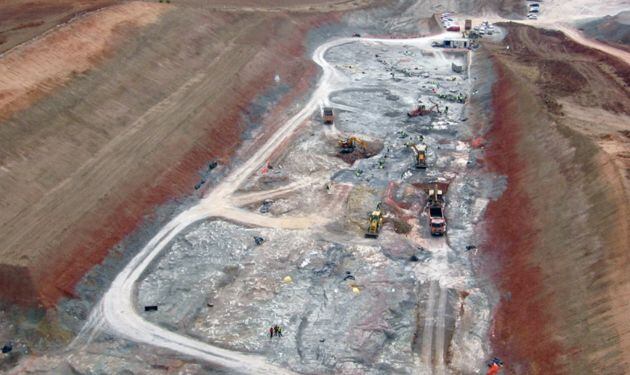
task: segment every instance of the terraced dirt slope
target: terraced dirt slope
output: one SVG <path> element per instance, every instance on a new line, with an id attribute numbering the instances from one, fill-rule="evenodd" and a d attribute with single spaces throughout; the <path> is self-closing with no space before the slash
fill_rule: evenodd
<path id="1" fill-rule="evenodd" d="M 562 33 L 506 24 L 509 34 L 502 43 L 485 43 L 498 72 L 498 80 L 494 88 L 494 120 L 487 157 L 489 168 L 508 176 L 508 188 L 500 199 L 490 204 L 488 210 L 487 261 L 502 294 L 501 302 L 496 312 L 492 338 L 497 355 L 509 363 L 508 373 L 596 373 L 621 374 L 629 371 L 630 347 L 630 324 L 627 318 L 630 311 L 629 214 L 628 210 L 630 142 L 627 125 L 630 119 L 629 66 L 623 62 L 570 41 Z"/>
<path id="2" fill-rule="evenodd" d="M 4 0 L 0 5 L 0 53 L 4 52 L 13 47 L 29 40 L 58 25 L 69 21 L 74 17 L 86 12 L 96 10 L 120 2 L 119 0 L 37 0 L 24 1 L 20 0 Z"/>
<path id="3" fill-rule="evenodd" d="M 199 179 L 197 172 L 213 160 L 227 162 L 240 142 L 245 126 L 242 115 L 255 95 L 272 83 L 277 73 L 286 92 L 278 104 L 280 109 L 306 89 L 316 70 L 304 57 L 303 36 L 315 23 L 335 19 L 330 15 L 288 15 L 281 12 L 251 13 L 220 13 L 193 6 L 180 6 L 143 2 L 129 2 L 87 14 L 43 37 L 12 50 L 0 59 L 0 122 L 0 250 L 1 254 L 0 277 L 4 299 L 28 305 L 41 303 L 50 307 L 61 295 L 72 295 L 74 285 L 88 269 L 102 260 L 110 248 L 138 225 L 154 206 L 174 197 L 190 195 Z"/>

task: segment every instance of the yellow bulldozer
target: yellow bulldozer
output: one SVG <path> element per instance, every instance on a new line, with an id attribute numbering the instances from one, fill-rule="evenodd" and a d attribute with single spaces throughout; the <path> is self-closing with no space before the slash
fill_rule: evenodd
<path id="1" fill-rule="evenodd" d="M 355 150 L 357 146 L 361 146 L 365 149 L 368 145 L 363 141 L 355 136 L 351 136 L 351 137 L 339 139 L 338 144 L 340 148 L 340 152 L 343 153 L 351 153 Z"/>
<path id="2" fill-rule="evenodd" d="M 365 234 L 365 237 L 370 238 L 377 238 L 381 227 L 383 222 L 383 215 L 381 209 L 381 203 L 378 203 L 376 210 L 372 211 L 368 216 L 369 225 Z"/>

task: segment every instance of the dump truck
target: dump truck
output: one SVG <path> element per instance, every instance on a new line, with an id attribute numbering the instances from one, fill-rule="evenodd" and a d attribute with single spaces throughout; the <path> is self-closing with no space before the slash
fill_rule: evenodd
<path id="1" fill-rule="evenodd" d="M 416 156 L 416 162 L 415 167 L 419 169 L 428 167 L 427 166 L 427 161 L 426 157 L 427 151 L 427 147 L 425 144 L 421 144 L 415 145 L 413 144 L 410 146 L 414 152 Z"/>
<path id="2" fill-rule="evenodd" d="M 377 238 L 383 221 L 383 217 L 381 209 L 381 203 L 378 203 L 376 209 L 377 210 L 372 211 L 368 216 L 368 221 L 369 221 L 367 230 L 365 234 L 365 238 Z"/>
<path id="3" fill-rule="evenodd" d="M 470 19 L 466 19 L 465 22 L 465 27 L 463 28 L 467 31 L 470 31 L 472 28 L 472 20 Z"/>
<path id="4" fill-rule="evenodd" d="M 331 107 L 324 107 L 322 113 L 323 120 L 324 124 L 332 124 L 334 121 L 334 115 L 333 108 Z"/>
<path id="5" fill-rule="evenodd" d="M 340 153 L 353 153 L 357 146 L 360 146 L 364 148 L 364 149 L 368 146 L 365 142 L 358 138 L 354 136 L 351 136 L 351 137 L 339 139 L 338 144 L 340 148 Z"/>
<path id="6" fill-rule="evenodd" d="M 431 235 L 436 236 L 441 236 L 446 234 L 446 219 L 444 213 L 445 203 L 442 192 L 437 185 L 432 189 L 428 190 L 429 198 L 427 204 L 427 209 L 429 216 L 429 223 Z"/>

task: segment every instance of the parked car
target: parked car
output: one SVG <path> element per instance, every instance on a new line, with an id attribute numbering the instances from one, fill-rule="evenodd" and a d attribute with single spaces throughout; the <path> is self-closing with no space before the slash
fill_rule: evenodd
<path id="1" fill-rule="evenodd" d="M 537 20 L 537 18 L 538 18 L 536 14 L 532 13 L 529 13 L 527 16 L 527 18 L 533 20 Z"/>

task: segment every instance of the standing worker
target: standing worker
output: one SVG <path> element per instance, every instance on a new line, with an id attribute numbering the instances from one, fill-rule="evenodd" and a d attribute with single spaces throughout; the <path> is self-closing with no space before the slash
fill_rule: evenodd
<path id="1" fill-rule="evenodd" d="M 270 327 L 269 331 L 270 337 L 271 340 L 273 337 L 274 332 L 274 328 L 272 327 Z"/>
<path id="2" fill-rule="evenodd" d="M 503 361 L 498 358 L 495 357 L 488 365 L 489 368 L 486 375 L 498 375 L 500 371 L 504 364 Z"/>

